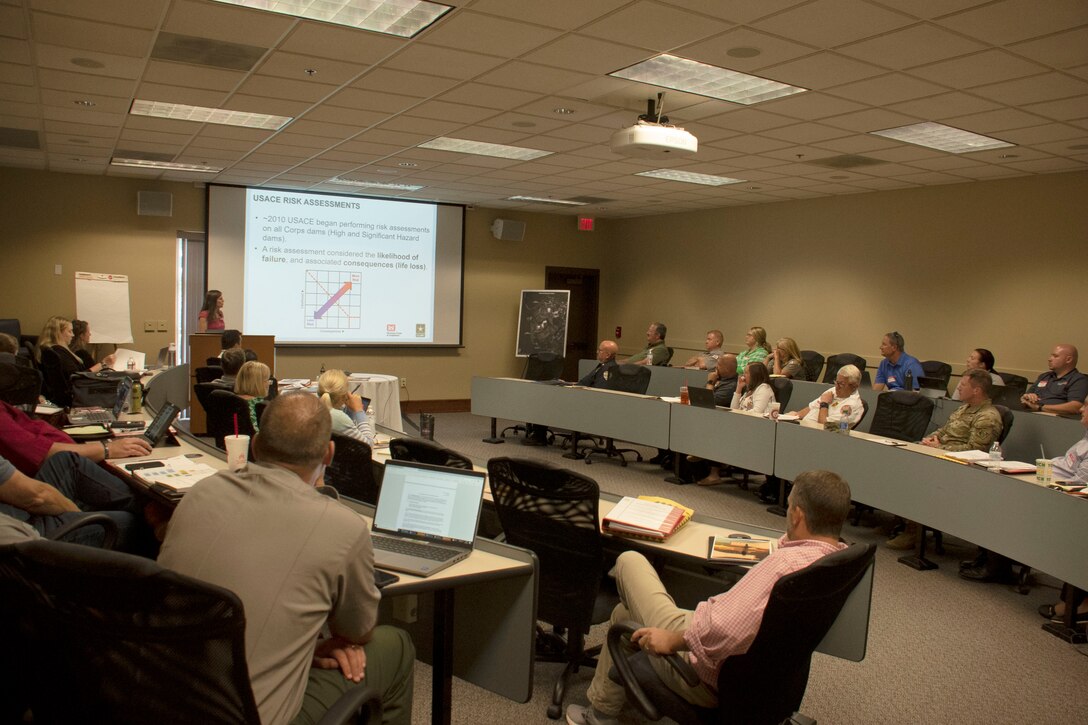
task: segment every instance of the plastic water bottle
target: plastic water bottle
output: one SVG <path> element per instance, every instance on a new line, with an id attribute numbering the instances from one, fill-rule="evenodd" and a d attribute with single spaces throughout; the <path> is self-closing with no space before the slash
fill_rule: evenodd
<path id="1" fill-rule="evenodd" d="M 840 417 L 838 425 L 838 433 L 842 435 L 849 435 L 850 430 L 849 421 L 850 406 L 844 406 L 840 413 Z"/>
<path id="2" fill-rule="evenodd" d="M 168 346 L 168 351 L 167 364 L 170 368 L 176 366 L 177 362 L 176 358 L 177 352 L 176 342 L 170 342 Z"/>
<path id="3" fill-rule="evenodd" d="M 905 375 L 904 382 L 904 390 L 913 391 L 914 387 L 913 382 L 914 382 L 912 373 L 908 371 Z"/>
<path id="4" fill-rule="evenodd" d="M 989 460 L 995 463 L 1003 460 L 1003 451 L 999 442 L 995 440 L 989 449 L 988 454 Z"/>
<path id="5" fill-rule="evenodd" d="M 134 372 L 136 368 L 135 358 L 129 358 L 126 367 L 129 372 Z"/>

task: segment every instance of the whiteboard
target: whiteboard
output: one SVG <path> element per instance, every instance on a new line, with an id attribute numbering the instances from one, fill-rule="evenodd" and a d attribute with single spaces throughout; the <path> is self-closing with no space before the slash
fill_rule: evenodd
<path id="1" fill-rule="evenodd" d="M 95 343 L 128 343 L 133 342 L 130 317 L 129 294 L 129 284 L 127 275 L 80 272 L 75 272 L 75 282 L 77 318 L 87 321 L 90 325 Z"/>

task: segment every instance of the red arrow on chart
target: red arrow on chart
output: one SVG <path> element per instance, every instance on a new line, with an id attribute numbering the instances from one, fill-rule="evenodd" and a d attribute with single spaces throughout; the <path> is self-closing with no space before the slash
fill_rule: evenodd
<path id="1" fill-rule="evenodd" d="M 345 294 L 352 289 L 352 282 L 348 281 L 325 303 L 314 313 L 314 318 L 319 319 Z"/>

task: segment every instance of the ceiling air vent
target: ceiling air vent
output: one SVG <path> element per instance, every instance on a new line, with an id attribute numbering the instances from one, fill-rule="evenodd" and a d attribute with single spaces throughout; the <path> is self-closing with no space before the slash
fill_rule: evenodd
<path id="1" fill-rule="evenodd" d="M 266 48 L 214 40 L 198 37 L 162 32 L 158 36 L 151 55 L 155 59 L 185 63 L 238 71 L 249 71 L 266 52 Z"/>

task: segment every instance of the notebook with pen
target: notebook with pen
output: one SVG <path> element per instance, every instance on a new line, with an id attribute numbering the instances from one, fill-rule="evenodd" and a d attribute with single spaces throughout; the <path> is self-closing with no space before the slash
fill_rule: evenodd
<path id="1" fill-rule="evenodd" d="M 481 508 L 486 473 L 394 460 L 386 462 L 374 518 L 372 537 L 376 567 L 404 572 L 423 577 L 429 576 L 467 557 L 473 549 Z"/>

